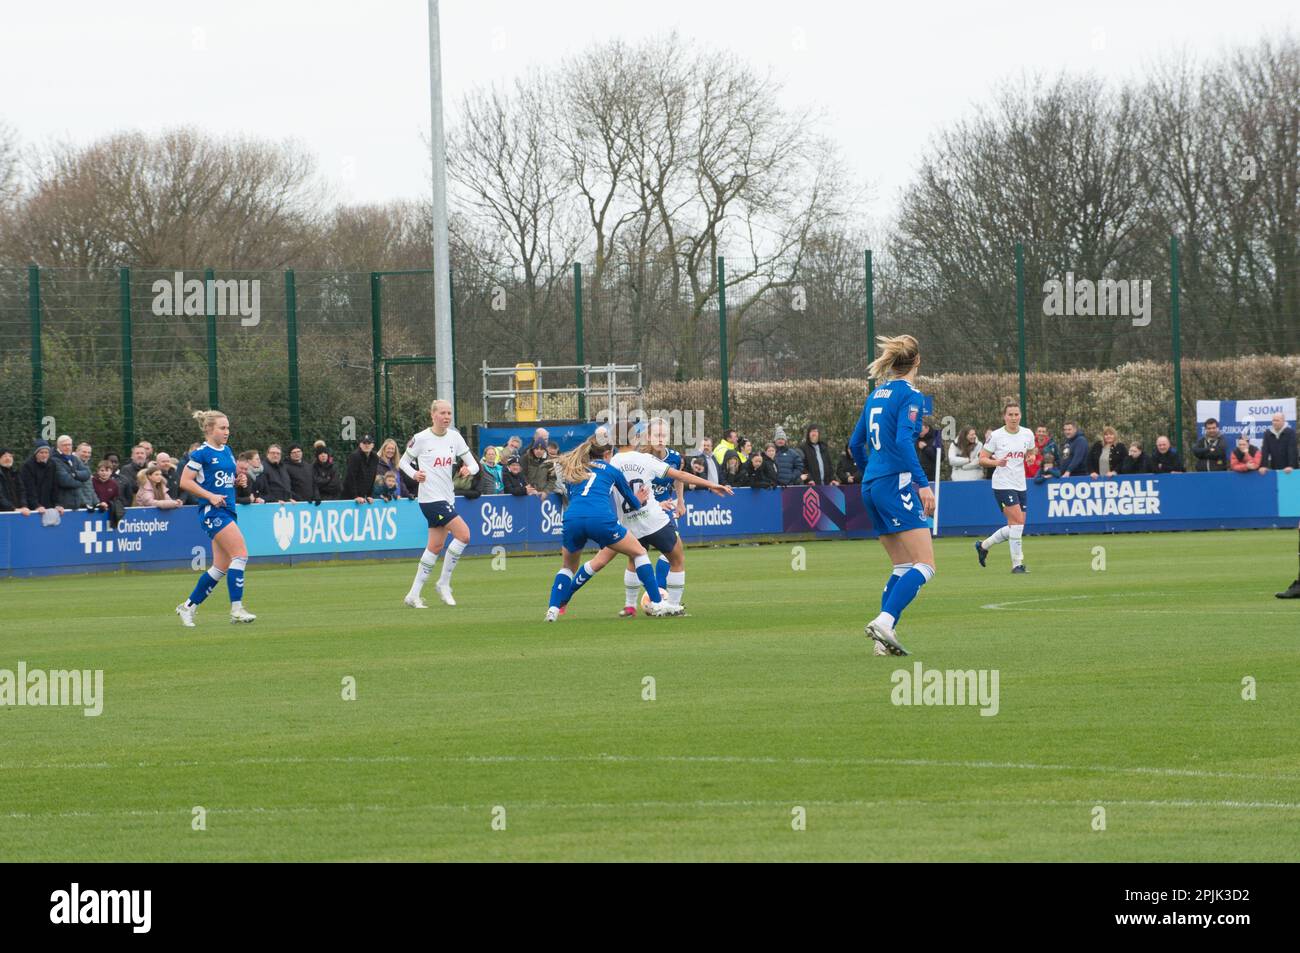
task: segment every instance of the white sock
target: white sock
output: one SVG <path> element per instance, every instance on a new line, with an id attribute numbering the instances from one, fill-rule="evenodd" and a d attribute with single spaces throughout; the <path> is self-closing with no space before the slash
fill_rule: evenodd
<path id="1" fill-rule="evenodd" d="M 237 611 L 242 610 L 242 601 L 235 601 L 230 604 L 232 613 Z"/>
<path id="2" fill-rule="evenodd" d="M 873 621 L 873 623 L 879 624 L 892 634 L 896 620 L 892 614 L 882 611 Z"/>
<path id="3" fill-rule="evenodd" d="M 1023 557 L 1022 538 L 1024 527 L 1023 525 L 1013 525 L 1006 528 L 1009 530 L 1010 542 L 1010 551 L 1013 567 L 1023 564 Z"/>
<path id="4" fill-rule="evenodd" d="M 625 596 L 625 607 L 635 607 L 637 602 L 637 598 L 641 588 L 641 584 L 639 578 L 635 572 L 625 569 L 624 574 Z"/>
<path id="5" fill-rule="evenodd" d="M 1009 527 L 1004 525 L 982 542 L 982 548 L 988 550 L 997 544 L 1006 541 L 1010 538 Z"/>
<path id="6" fill-rule="evenodd" d="M 451 575 L 460 557 L 467 545 L 454 538 L 446 548 L 443 560 L 443 566 L 439 580 L 439 585 L 444 586 L 449 585 Z"/>
<path id="7" fill-rule="evenodd" d="M 685 571 L 675 572 L 670 570 L 667 575 L 666 581 L 667 599 L 675 605 L 681 605 L 685 582 Z"/>
<path id="8" fill-rule="evenodd" d="M 420 558 L 416 574 L 410 592 L 411 596 L 418 597 L 421 593 L 423 587 L 435 567 L 438 555 L 426 549 Z"/>

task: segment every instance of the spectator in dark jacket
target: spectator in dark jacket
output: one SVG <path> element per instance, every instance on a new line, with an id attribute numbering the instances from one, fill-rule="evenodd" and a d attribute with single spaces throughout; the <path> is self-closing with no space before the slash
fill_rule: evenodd
<path id="1" fill-rule="evenodd" d="M 378 469 L 378 456 L 374 451 L 375 442 L 373 436 L 365 434 L 361 438 L 355 451 L 348 457 L 341 499 L 352 499 L 357 503 L 373 503 L 373 489 Z"/>
<path id="2" fill-rule="evenodd" d="M 922 468 L 929 479 L 934 479 L 939 450 L 939 435 L 933 424 L 933 420 L 927 419 L 923 421 L 921 433 L 917 437 L 917 456 Z"/>
<path id="3" fill-rule="evenodd" d="M 725 485 L 734 486 L 745 486 L 741 480 L 745 477 L 741 471 L 741 462 L 738 452 L 734 449 L 727 449 L 724 453 L 722 459 L 722 473 L 720 482 Z"/>
<path id="4" fill-rule="evenodd" d="M 323 441 L 317 441 L 314 447 L 314 458 L 312 470 L 315 498 L 319 500 L 337 500 L 341 498 L 342 489 L 337 470 L 331 453 Z"/>
<path id="5" fill-rule="evenodd" d="M 1196 461 L 1194 468 L 1196 472 L 1220 472 L 1228 469 L 1228 450 L 1227 445 L 1216 419 L 1210 417 L 1205 424 L 1205 434 L 1195 445 L 1193 451 Z"/>
<path id="6" fill-rule="evenodd" d="M 132 448 L 130 460 L 119 470 L 117 475 L 121 496 L 126 502 L 132 500 L 137 488 L 137 473 L 149 465 L 149 449 L 140 443 Z"/>
<path id="7" fill-rule="evenodd" d="M 548 454 L 546 443 L 539 440 L 531 444 L 524 461 L 524 471 L 530 494 L 544 496 L 557 490 L 557 479 L 553 464 Z"/>
<path id="8" fill-rule="evenodd" d="M 860 472 L 847 446 L 838 459 L 836 469 L 836 478 L 840 484 L 856 484 L 860 482 Z"/>
<path id="9" fill-rule="evenodd" d="M 686 457 L 684 461 L 684 469 L 688 472 L 703 479 L 709 479 L 708 472 L 708 462 L 713 460 L 710 454 L 703 454 Z M 683 489 L 687 492 L 703 488 L 692 484 L 686 484 Z"/>
<path id="10" fill-rule="evenodd" d="M 54 466 L 57 486 L 56 498 L 59 505 L 67 509 L 77 509 L 83 506 L 82 488 L 88 486 L 92 476 L 88 468 L 73 452 L 73 442 L 71 436 L 63 435 L 56 440 L 56 450 L 51 456 L 51 461 Z"/>
<path id="11" fill-rule="evenodd" d="M 804 460 L 804 469 L 800 475 L 800 482 L 807 484 L 836 484 L 833 462 L 829 448 L 821 438 L 821 429 L 817 424 L 811 424 L 806 428 L 804 441 L 799 448 Z"/>
<path id="12" fill-rule="evenodd" d="M 15 460 L 13 452 L 6 448 L 0 448 L 0 512 L 17 512 L 23 515 L 30 515 L 31 511 L 26 504 L 26 497 L 22 479 L 14 464 Z"/>
<path id="13" fill-rule="evenodd" d="M 258 487 L 258 480 L 252 476 L 252 468 L 259 455 L 257 451 L 245 451 L 240 453 L 236 460 L 236 476 L 235 480 L 237 504 L 251 505 L 265 502 L 259 494 Z"/>
<path id="14" fill-rule="evenodd" d="M 1126 455 L 1119 465 L 1119 473 L 1123 475 L 1152 473 L 1151 466 L 1148 456 L 1144 452 L 1140 441 L 1135 440 L 1129 446 Z"/>
<path id="15" fill-rule="evenodd" d="M 381 499 L 386 503 L 390 503 L 397 499 L 402 499 L 402 483 L 398 479 L 398 475 L 391 470 L 381 477 L 376 490 L 377 495 L 376 499 Z"/>
<path id="16" fill-rule="evenodd" d="M 37 441 L 33 453 L 23 465 L 20 472 L 27 504 L 30 508 L 42 513 L 47 508 L 56 508 L 61 514 L 64 508 L 59 504 L 57 498 L 58 488 L 55 468 L 51 460 L 51 450 L 48 442 L 42 439 Z"/>
<path id="17" fill-rule="evenodd" d="M 1272 418 L 1272 427 L 1264 432 L 1261 448 L 1261 460 L 1260 471 L 1264 472 L 1270 469 L 1279 469 L 1288 473 L 1300 466 L 1298 457 L 1297 438 L 1295 430 L 1287 426 L 1283 413 L 1275 413 Z"/>
<path id="18" fill-rule="evenodd" d="M 319 502 L 319 498 L 316 496 L 311 463 L 305 456 L 302 447 L 296 443 L 291 443 L 288 448 L 288 458 L 284 466 L 290 482 L 292 499 L 301 502 Z"/>
<path id="19" fill-rule="evenodd" d="M 1159 435 L 1156 441 L 1156 450 L 1151 456 L 1151 472 L 1158 474 L 1184 472 L 1184 465 L 1178 452 L 1172 448 L 1171 440 L 1165 435 Z"/>
<path id="20" fill-rule="evenodd" d="M 747 486 L 757 489 L 763 489 L 774 488 L 777 484 L 777 475 L 775 465 L 762 453 L 752 453 L 738 474 L 739 479 L 737 485 Z"/>
<path id="21" fill-rule="evenodd" d="M 385 485 L 385 475 L 390 472 L 396 474 L 397 494 L 396 498 L 403 498 L 409 495 L 405 491 L 405 486 L 402 479 L 404 475 L 400 469 L 401 450 L 394 439 L 388 438 L 380 446 L 377 452 L 378 457 L 376 475 L 376 491 L 382 496 L 381 488 Z"/>
<path id="22" fill-rule="evenodd" d="M 1072 422 L 1066 422 L 1063 426 L 1063 441 L 1057 461 L 1062 477 L 1086 475 L 1090 472 L 1088 468 L 1090 449 L 1085 434 Z"/>
<path id="23" fill-rule="evenodd" d="M 285 469 L 281 447 L 277 444 L 271 444 L 266 451 L 262 474 L 257 480 L 256 493 L 268 503 L 300 502 L 293 496 L 289 476 Z"/>
<path id="24" fill-rule="evenodd" d="M 796 485 L 801 482 L 799 475 L 805 471 L 805 465 L 802 453 L 797 449 L 789 445 L 787 435 L 784 429 L 778 426 L 775 430 L 774 439 L 776 450 L 774 462 L 776 467 L 778 484 L 783 486 Z"/>
<path id="25" fill-rule="evenodd" d="M 1120 466 L 1127 454 L 1127 447 L 1117 439 L 1117 433 L 1113 427 L 1107 426 L 1102 430 L 1102 438 L 1093 445 L 1089 453 L 1088 464 L 1089 477 L 1095 478 L 1108 478 L 1116 476 L 1120 471 Z"/>
<path id="26" fill-rule="evenodd" d="M 507 461 L 501 475 L 503 492 L 515 496 L 523 496 L 528 495 L 529 487 L 523 471 L 522 462 L 518 456 L 510 456 Z"/>

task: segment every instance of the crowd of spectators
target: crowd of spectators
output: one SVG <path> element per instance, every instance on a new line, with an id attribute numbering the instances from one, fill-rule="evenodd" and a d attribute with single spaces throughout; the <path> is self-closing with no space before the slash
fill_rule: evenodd
<path id="1" fill-rule="evenodd" d="M 125 465 L 112 450 L 95 462 L 93 447 L 63 434 L 52 445 L 41 439 L 20 465 L 13 450 L 0 447 L 0 511 L 42 515 L 77 510 L 102 512 L 115 524 L 128 506 L 178 507 L 196 502 L 179 489 L 180 473 L 198 442 L 177 458 L 143 440 L 134 446 Z M 375 437 L 365 433 L 341 466 L 325 441 L 315 440 L 308 457 L 298 442 L 239 452 L 236 457 L 236 497 L 238 504 L 315 504 L 332 499 L 365 504 L 416 497 L 418 486 L 399 466 L 402 451 L 396 439 L 385 439 L 376 451 Z M 770 440 L 758 444 L 729 428 L 715 444 L 709 437 L 684 455 L 683 469 L 704 478 L 736 487 L 768 488 L 790 486 L 855 484 L 862 476 L 846 445 L 837 454 L 818 424 L 810 424 L 797 447 L 779 425 Z M 1035 428 L 1035 454 L 1026 463 L 1026 475 L 1037 482 L 1068 477 L 1107 479 L 1118 475 L 1180 473 L 1188 469 L 1167 435 L 1158 436 L 1150 453 L 1139 438 L 1123 442 L 1114 428 L 1106 426 L 1094 443 L 1072 422 L 1065 422 L 1059 443 L 1045 426 Z M 514 435 L 504 445 L 483 447 L 478 474 L 452 478 L 456 493 L 467 498 L 496 494 L 545 496 L 558 488 L 552 463 L 560 448 L 540 426 L 526 446 Z M 1192 449 L 1192 471 L 1291 472 L 1299 466 L 1296 432 L 1276 413 L 1258 446 L 1242 435 L 1232 446 L 1216 420 L 1210 419 Z M 959 481 L 989 479 L 991 470 L 979 464 L 980 452 L 992 432 L 968 425 L 946 448 L 947 478 Z M 917 441 L 917 457 L 932 478 L 944 446 L 933 420 L 927 419 Z"/>

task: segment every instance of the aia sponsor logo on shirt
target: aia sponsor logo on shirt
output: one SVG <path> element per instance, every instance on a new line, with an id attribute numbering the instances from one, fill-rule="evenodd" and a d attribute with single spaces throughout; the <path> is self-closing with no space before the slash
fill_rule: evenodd
<path id="1" fill-rule="evenodd" d="M 439 467 L 452 465 L 454 461 L 454 457 L 450 456 L 445 457 L 435 457 L 432 462 L 432 466 Z"/>

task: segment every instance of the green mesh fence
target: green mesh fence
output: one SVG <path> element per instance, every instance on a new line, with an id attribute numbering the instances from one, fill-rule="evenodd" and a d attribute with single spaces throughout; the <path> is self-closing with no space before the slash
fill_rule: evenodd
<path id="1" fill-rule="evenodd" d="M 615 263 L 525 278 L 482 262 L 457 263 L 452 278 L 456 420 L 464 430 L 483 419 L 482 366 L 541 365 L 543 387 L 574 387 L 581 377 L 564 365 L 640 365 L 644 408 L 672 413 L 693 425 L 675 441 L 690 444 L 729 425 L 761 447 L 780 425 L 795 444 L 816 423 L 835 454 L 842 450 L 865 397 L 873 334 L 912 333 L 923 343 L 923 387 L 933 395 L 940 425 L 998 427 L 1002 399 L 1024 392 L 1026 421 L 1057 434 L 1068 419 L 1092 437 L 1112 425 L 1126 443 L 1169 433 L 1186 452 L 1196 437 L 1196 401 L 1293 397 L 1300 389 L 1300 265 L 1283 250 L 1141 238 L 1102 249 L 1056 243 L 929 248 L 897 242 L 871 256 L 823 247 L 786 269 L 730 259 L 693 274 L 671 262 Z M 178 454 L 200 436 L 188 413 L 214 404 L 231 416 L 236 449 L 322 439 L 341 457 L 365 431 L 400 440 L 426 425 L 437 378 L 432 272 L 317 273 L 215 272 L 211 304 L 203 271 L 40 269 L 35 286 L 26 267 L 0 269 L 0 443 L 25 457 L 35 437 L 68 433 L 101 451 L 125 451 L 140 438 Z M 540 417 L 578 418 L 579 400 L 573 394 L 542 397 Z M 591 396 L 582 408 L 589 420 L 606 407 L 604 397 Z M 514 408 L 500 401 L 487 415 L 508 420 Z M 257 315 L 240 311 L 254 282 Z M 1177 308 L 1170 281 L 1178 267 Z"/>

